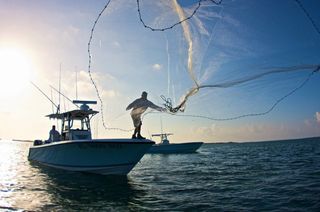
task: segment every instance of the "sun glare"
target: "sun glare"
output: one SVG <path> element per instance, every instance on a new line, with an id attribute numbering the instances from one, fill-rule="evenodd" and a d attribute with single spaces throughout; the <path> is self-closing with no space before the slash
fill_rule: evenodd
<path id="1" fill-rule="evenodd" d="M 16 96 L 22 92 L 24 87 L 28 84 L 31 79 L 32 69 L 31 61 L 26 53 L 21 49 L 13 47 L 0 47 L 0 75 L 1 73 L 0 82 L 0 98 L 7 97 L 12 97 Z"/>

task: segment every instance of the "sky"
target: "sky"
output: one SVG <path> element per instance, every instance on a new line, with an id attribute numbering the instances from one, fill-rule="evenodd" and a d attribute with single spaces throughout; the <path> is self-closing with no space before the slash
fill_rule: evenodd
<path id="1" fill-rule="evenodd" d="M 148 99 L 159 106 L 163 106 L 161 95 L 172 100 L 173 105 L 177 105 L 188 91 L 195 86 L 195 81 L 200 85 L 213 85 L 232 82 L 280 68 L 292 69 L 292 67 L 310 66 L 315 67 L 320 64 L 320 35 L 304 12 L 294 0 L 273 1 L 239 0 L 224 0 L 219 6 L 209 1 L 203 1 L 201 6 L 191 19 L 166 31 L 153 31 L 143 26 L 139 19 L 136 0 L 111 0 L 110 4 L 100 17 L 94 31 L 90 49 L 92 56 L 91 72 L 102 98 L 105 124 L 111 128 L 117 128 L 130 131 L 107 130 L 103 127 L 101 113 L 92 120 L 93 136 L 97 138 L 116 138 L 131 137 L 133 127 L 130 112 L 124 109 L 144 91 L 148 91 Z M 99 100 L 88 75 L 88 44 L 91 31 L 94 23 L 107 1 L 97 0 L 46 1 L 34 0 L 0 0 L 0 102 L 0 138 L 13 139 L 47 139 L 51 125 L 58 123 L 54 120 L 49 120 L 45 115 L 55 112 L 50 101 L 29 82 L 35 83 L 54 103 L 59 104 L 59 95 L 50 86 L 59 89 L 59 75 L 61 79 L 61 92 L 71 99 Z M 268 110 L 280 99 L 301 85 L 309 76 L 311 69 L 299 68 L 295 71 L 272 74 L 228 88 L 204 88 L 187 100 L 185 111 L 174 115 L 166 113 L 149 113 L 143 118 L 142 134 L 149 138 L 153 133 L 168 132 L 175 134 L 169 139 L 173 142 L 201 141 L 208 142 L 235 141 L 255 141 L 320 136 L 320 73 L 313 74 L 305 85 L 279 103 L 271 112 L 261 116 L 246 117 L 227 121 L 216 121 L 211 119 L 218 118 L 225 119 L 253 113 L 262 113 Z M 146 1 L 140 0 L 140 9 L 143 20 L 148 26 L 155 28 L 165 28 L 177 22 L 183 17 L 177 13 L 177 7 L 170 0 L 154 1 Z M 315 24 L 320 29 L 320 15 L 317 11 L 320 2 L 316 0 L 309 0 L 302 3 Z M 184 1 L 177 1 L 185 17 L 190 16 L 197 6 L 196 0 Z M 75 109 L 66 99 L 60 97 L 61 111 Z M 100 110 L 100 102 L 93 109 Z"/>

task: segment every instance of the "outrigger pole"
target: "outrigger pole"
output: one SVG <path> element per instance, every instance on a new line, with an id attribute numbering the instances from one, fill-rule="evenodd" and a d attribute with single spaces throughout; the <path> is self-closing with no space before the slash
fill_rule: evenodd
<path id="1" fill-rule="evenodd" d="M 66 98 L 66 99 L 77 107 L 80 108 L 78 105 L 73 102 L 73 100 L 72 100 L 58 90 L 54 87 L 51 85 L 50 86 L 51 88 L 57 92 L 59 93 L 57 94 L 59 94 Z"/>
<path id="2" fill-rule="evenodd" d="M 60 102 L 61 98 L 61 91 L 60 93 L 61 89 L 61 77 L 62 63 L 60 63 L 59 72 L 59 102 L 57 114 L 58 113 L 60 112 L 60 106 L 61 100 Z"/>
<path id="3" fill-rule="evenodd" d="M 31 81 L 30 82 L 36 89 L 37 87 L 37 90 L 41 92 L 56 108 L 58 113 L 59 109 L 59 106 L 56 105 L 43 91 L 35 84 Z"/>

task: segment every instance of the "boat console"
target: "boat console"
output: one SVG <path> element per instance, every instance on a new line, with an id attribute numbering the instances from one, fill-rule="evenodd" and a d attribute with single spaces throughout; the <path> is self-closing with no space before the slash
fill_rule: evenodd
<path id="1" fill-rule="evenodd" d="M 48 115 L 47 117 L 60 120 L 61 122 L 61 139 L 62 141 L 67 140 L 90 140 L 92 139 L 90 122 L 92 117 L 98 113 L 98 111 L 94 111 L 87 105 L 92 104 L 97 104 L 97 102 L 95 101 L 90 101 L 74 100 L 73 103 L 77 105 L 80 104 L 82 105 L 78 106 L 79 109 L 69 111 L 62 113 L 57 113 Z"/>

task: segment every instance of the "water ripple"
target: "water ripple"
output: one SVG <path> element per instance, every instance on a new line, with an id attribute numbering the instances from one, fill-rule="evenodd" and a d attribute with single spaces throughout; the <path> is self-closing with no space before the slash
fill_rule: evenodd
<path id="1" fill-rule="evenodd" d="M 4 141 L 0 141 L 0 210 L 9 211 L 29 210 L 34 211 L 147 211 L 268 211 L 320 211 L 320 139 L 315 139 L 293 141 L 231 144 L 204 144 L 197 154 L 145 155 L 142 160 L 129 175 L 124 177 L 104 176 L 63 171 L 37 165 L 28 161 L 27 157 L 29 144 Z"/>

